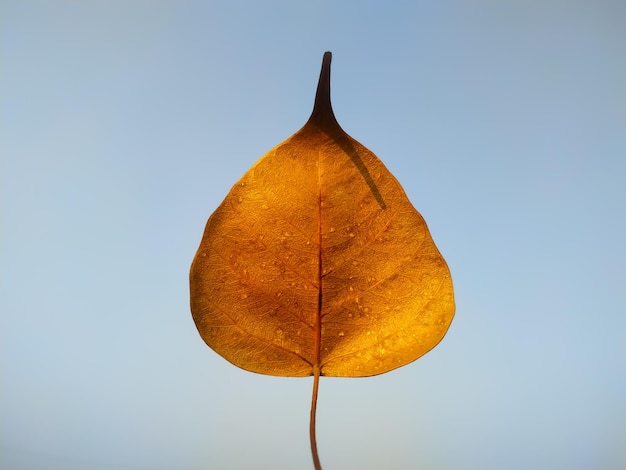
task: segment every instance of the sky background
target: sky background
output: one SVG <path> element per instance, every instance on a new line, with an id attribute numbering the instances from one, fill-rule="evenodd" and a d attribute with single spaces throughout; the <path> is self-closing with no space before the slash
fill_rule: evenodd
<path id="1" fill-rule="evenodd" d="M 235 368 L 203 344 L 189 312 L 188 271 L 207 219 L 229 190 L 259 157 L 298 130 L 310 116 L 323 52 L 333 51 L 332 96 L 336 118 L 347 132 L 377 154 L 399 181 L 426 221 L 452 272 L 457 304 L 456 317 L 442 343 L 418 361 L 384 375 L 362 379 L 321 378 L 318 411 L 318 445 L 324 470 L 399 470 L 624 470 L 626 464 L 626 4 L 622 1 L 280 1 L 61 1 L 3 0 L 0 7 L 0 466 L 4 470 L 284 470 L 313 469 L 307 434 L 312 380 L 261 376 Z"/>

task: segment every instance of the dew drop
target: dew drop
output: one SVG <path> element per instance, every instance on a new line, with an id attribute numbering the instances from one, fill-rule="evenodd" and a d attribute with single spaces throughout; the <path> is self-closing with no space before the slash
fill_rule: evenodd
<path id="1" fill-rule="evenodd" d="M 276 329 L 275 334 L 276 332 L 276 338 L 275 343 L 281 345 L 282 347 L 283 341 L 283 330 L 279 328 L 280 329 Z"/>

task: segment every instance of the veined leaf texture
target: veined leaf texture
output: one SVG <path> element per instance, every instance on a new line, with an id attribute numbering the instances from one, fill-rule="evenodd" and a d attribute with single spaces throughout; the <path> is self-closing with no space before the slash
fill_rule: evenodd
<path id="1" fill-rule="evenodd" d="M 197 329 L 208 346 L 233 364 L 248 371 L 277 376 L 314 376 L 311 435 L 315 467 L 320 468 L 315 441 L 315 408 L 319 376 L 362 377 L 381 374 L 410 363 L 436 346 L 447 332 L 455 311 L 452 281 L 447 264 L 434 243 L 425 222 L 409 200 L 401 186 L 377 156 L 343 131 L 335 118 L 330 101 L 330 52 L 325 53 L 312 115 L 298 132 L 269 151 L 237 182 L 209 219 L 190 271 L 191 310 Z"/>

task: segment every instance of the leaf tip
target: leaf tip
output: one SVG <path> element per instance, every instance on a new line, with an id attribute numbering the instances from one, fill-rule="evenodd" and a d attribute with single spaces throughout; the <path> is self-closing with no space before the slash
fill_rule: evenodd
<path id="1" fill-rule="evenodd" d="M 323 129 L 328 129 L 334 127 L 339 127 L 333 112 L 330 97 L 330 74 L 332 54 L 329 50 L 324 53 L 316 94 L 313 111 L 308 121 L 314 123 Z"/>

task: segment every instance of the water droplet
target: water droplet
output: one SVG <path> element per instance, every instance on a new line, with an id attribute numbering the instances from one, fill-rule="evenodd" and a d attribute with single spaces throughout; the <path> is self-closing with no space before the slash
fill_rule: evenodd
<path id="1" fill-rule="evenodd" d="M 283 341 L 283 330 L 279 328 L 275 330 L 276 336 L 275 343 L 281 345 L 282 347 Z"/>
<path id="2" fill-rule="evenodd" d="M 334 227 L 330 227 L 329 231 L 331 232 L 331 233 L 335 231 L 335 228 Z"/>
<path id="3" fill-rule="evenodd" d="M 344 337 L 345 335 L 346 334 L 342 331 L 339 331 L 338 336 L 340 337 Z"/>

